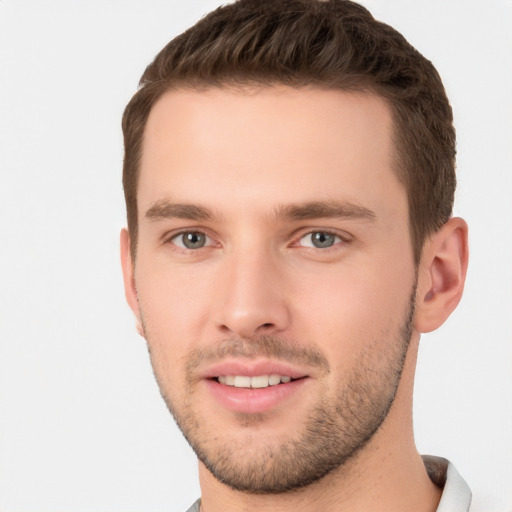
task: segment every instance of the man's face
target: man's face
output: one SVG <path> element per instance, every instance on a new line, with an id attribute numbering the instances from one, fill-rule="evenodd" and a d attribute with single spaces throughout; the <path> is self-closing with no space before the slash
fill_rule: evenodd
<path id="1" fill-rule="evenodd" d="M 369 94 L 280 87 L 258 90 L 172 91 L 163 96 L 152 109 L 145 132 L 138 196 L 139 232 L 134 280 L 138 304 L 134 309 L 141 319 L 158 383 L 177 422 L 201 460 L 218 479 L 235 488 L 252 492 L 279 492 L 309 484 L 338 467 L 361 450 L 386 418 L 398 386 L 411 332 L 416 278 L 409 233 L 407 195 L 392 170 L 391 114 L 384 101 Z"/>

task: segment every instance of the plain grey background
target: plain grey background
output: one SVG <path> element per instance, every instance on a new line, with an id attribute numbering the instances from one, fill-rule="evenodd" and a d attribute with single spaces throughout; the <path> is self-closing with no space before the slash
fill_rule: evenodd
<path id="1" fill-rule="evenodd" d="M 212 0 L 107 0 L 4 0 L 0 2 L 0 510 L 4 512 L 91 512 L 184 510 L 199 494 L 195 457 L 175 427 L 154 383 L 144 342 L 136 333 L 132 316 L 125 303 L 119 261 L 118 234 L 125 221 L 121 181 L 122 147 L 120 123 L 123 108 L 133 93 L 143 69 L 164 44 L 220 2 Z M 365 0 L 375 16 L 399 29 L 440 71 L 453 104 L 458 132 L 458 188 L 455 212 L 469 221 L 471 258 L 465 298 L 443 328 L 422 338 L 415 395 L 415 415 L 418 450 L 450 458 L 474 490 L 476 501 L 489 499 L 494 511 L 512 511 L 512 169 L 512 2 L 508 0 Z"/>

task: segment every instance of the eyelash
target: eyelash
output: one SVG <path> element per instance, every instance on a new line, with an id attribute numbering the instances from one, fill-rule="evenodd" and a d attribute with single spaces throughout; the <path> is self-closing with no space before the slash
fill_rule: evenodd
<path id="1" fill-rule="evenodd" d="M 289 247 L 301 247 L 307 250 L 320 251 L 318 252 L 326 253 L 335 250 L 339 250 L 340 246 L 343 246 L 350 242 L 350 238 L 337 232 L 323 229 L 311 229 L 307 231 L 301 231 L 300 236 L 294 238 L 295 241 Z M 165 243 L 170 243 L 179 251 L 190 253 L 211 247 L 216 245 L 213 238 L 207 234 L 204 230 L 192 228 L 180 231 L 167 238 Z M 197 248 L 185 247 L 183 241 L 180 245 L 175 241 L 187 234 L 191 235 L 196 234 L 206 236 L 206 244 Z M 310 245 L 301 245 L 300 243 L 304 238 L 313 236 L 315 234 L 321 234 L 328 237 L 334 237 L 335 239 L 332 244 L 324 247 L 315 247 L 312 240 Z"/>
<path id="2" fill-rule="evenodd" d="M 314 229 L 302 234 L 295 243 L 297 246 L 315 250 L 315 249 L 323 252 L 327 252 L 330 250 L 334 250 L 338 249 L 340 245 L 344 245 L 349 242 L 348 236 L 344 236 L 337 232 L 321 229 Z M 316 247 L 312 245 L 310 246 L 298 245 L 300 241 L 307 237 L 311 237 L 315 234 L 320 234 L 334 237 L 337 241 L 335 240 L 333 244 L 325 247 Z"/>
<path id="3" fill-rule="evenodd" d="M 188 229 L 172 234 L 166 241 L 166 243 L 171 243 L 179 249 L 185 251 L 193 251 L 197 249 L 194 249 L 180 246 L 175 243 L 175 240 L 188 234 L 193 234 L 204 235 L 208 240 L 213 241 L 213 238 L 208 235 L 204 230 L 198 229 Z M 210 244 L 203 246 L 198 249 L 207 248 L 216 244 Z"/>

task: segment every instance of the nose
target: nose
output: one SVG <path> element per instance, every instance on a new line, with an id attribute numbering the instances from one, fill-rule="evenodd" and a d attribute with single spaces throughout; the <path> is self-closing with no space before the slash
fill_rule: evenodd
<path id="1" fill-rule="evenodd" d="M 290 323 L 290 313 L 286 297 L 285 276 L 277 261 L 270 255 L 262 250 L 232 254 L 223 263 L 222 282 L 219 286 L 218 301 L 216 305 L 217 315 L 217 326 L 224 335 L 248 338 L 265 334 L 276 334 L 287 329 Z"/>

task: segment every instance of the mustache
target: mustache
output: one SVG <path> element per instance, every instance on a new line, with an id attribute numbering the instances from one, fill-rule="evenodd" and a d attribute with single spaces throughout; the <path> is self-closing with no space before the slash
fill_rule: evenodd
<path id="1" fill-rule="evenodd" d="M 190 352 L 186 366 L 189 376 L 200 364 L 217 362 L 228 357 L 254 359 L 261 357 L 265 357 L 315 368 L 321 370 L 325 373 L 330 373 L 330 367 L 326 357 L 317 348 L 309 346 L 302 346 L 275 336 L 266 335 L 255 338 L 233 338 L 222 340 L 209 346 L 195 349 Z"/>

